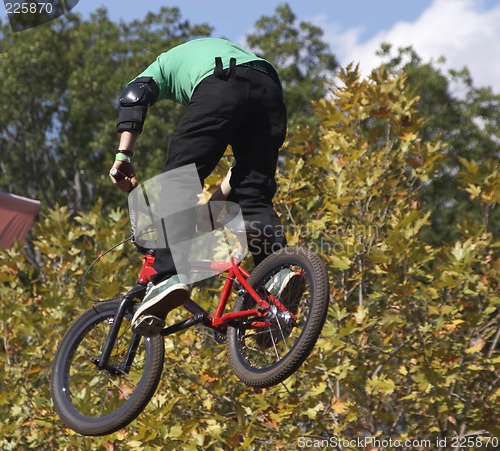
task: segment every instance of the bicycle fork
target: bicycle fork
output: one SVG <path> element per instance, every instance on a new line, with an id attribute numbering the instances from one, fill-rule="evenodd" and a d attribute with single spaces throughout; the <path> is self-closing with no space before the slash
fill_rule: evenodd
<path id="1" fill-rule="evenodd" d="M 107 370 L 116 375 L 121 374 L 127 374 L 130 370 L 134 358 L 141 338 L 140 336 L 134 333 L 130 342 L 128 349 L 122 362 L 117 366 L 109 366 L 109 360 L 125 315 L 132 305 L 136 297 L 142 298 L 146 289 L 145 285 L 141 283 L 137 283 L 129 292 L 124 295 L 117 312 L 112 320 L 112 324 L 106 339 L 103 349 L 99 358 L 92 360 L 96 365 L 97 369 L 103 370 Z"/>

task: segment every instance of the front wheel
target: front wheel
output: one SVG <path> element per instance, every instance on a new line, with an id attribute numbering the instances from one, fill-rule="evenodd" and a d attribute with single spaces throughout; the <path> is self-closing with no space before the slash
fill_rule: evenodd
<path id="1" fill-rule="evenodd" d="M 132 311 L 126 313 L 122 323 L 106 369 L 99 369 L 98 364 L 105 343 L 121 302 L 121 300 L 100 303 L 83 313 L 67 331 L 58 348 L 52 370 L 51 390 L 54 407 L 63 422 L 70 428 L 79 433 L 92 436 L 109 434 L 126 426 L 140 414 L 154 394 L 159 382 L 164 362 L 164 343 L 162 337 L 144 338 L 134 334 L 130 326 Z"/>
<path id="2" fill-rule="evenodd" d="M 227 344 L 228 356 L 231 367 L 238 378 L 248 385 L 256 387 L 268 387 L 283 381 L 294 373 L 310 354 L 322 330 L 327 314 L 329 299 L 329 284 L 325 266 L 320 258 L 309 250 L 299 247 L 286 247 L 272 254 L 256 267 L 247 281 L 262 298 L 272 306 L 264 316 L 242 319 L 228 328 Z M 255 309 L 258 305 L 248 293 L 239 297 L 235 306 L 235 311 Z"/>

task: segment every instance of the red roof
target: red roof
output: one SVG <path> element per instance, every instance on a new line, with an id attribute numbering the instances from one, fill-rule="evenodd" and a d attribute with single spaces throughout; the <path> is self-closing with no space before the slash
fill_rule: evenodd
<path id="1" fill-rule="evenodd" d="M 0 247 L 4 248 L 8 248 L 12 246 L 16 240 L 22 241 L 28 232 L 36 215 L 40 209 L 40 201 L 34 200 L 11 194 L 0 192 Z"/>

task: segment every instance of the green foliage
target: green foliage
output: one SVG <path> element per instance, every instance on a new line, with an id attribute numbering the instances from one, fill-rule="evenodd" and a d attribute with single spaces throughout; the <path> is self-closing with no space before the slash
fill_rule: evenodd
<path id="1" fill-rule="evenodd" d="M 416 106 L 418 98 L 409 92 L 404 74 L 392 75 L 382 66 L 367 80 L 360 80 L 358 70 L 349 66 L 339 74 L 343 85 L 334 91 L 335 101 L 317 101 L 315 113 L 322 119 L 320 129 L 301 128 L 294 134 L 287 150 L 296 157 L 287 161 L 280 181 L 283 212 L 290 226 L 288 235 L 290 242 L 307 241 L 330 261 L 333 282 L 331 320 L 325 331 L 328 340 L 318 347 L 326 351 L 321 361 L 325 374 L 311 373 L 307 384 L 310 391 L 326 382 L 330 389 L 308 430 L 311 435 L 330 434 L 354 438 L 367 434 L 393 439 L 450 437 L 476 433 L 493 436 L 500 432 L 492 417 L 499 397 L 495 387 L 498 376 L 499 297 L 498 292 L 498 244 L 481 221 L 463 221 L 456 227 L 461 239 L 448 245 L 431 246 L 421 239 L 430 222 L 430 213 L 422 209 L 420 190 L 438 175 L 438 167 L 447 154 L 441 142 L 422 139 Z M 492 211 L 498 200 L 498 164 L 486 163 L 480 165 L 462 159 L 463 170 L 460 175 L 464 188 L 482 208 Z"/>
<path id="2" fill-rule="evenodd" d="M 459 238 L 460 234 L 455 228 L 456 222 L 465 219 L 477 219 L 481 217 L 485 225 L 497 238 L 500 234 L 500 218 L 498 210 L 485 214 L 483 205 L 473 201 L 467 193 L 461 189 L 460 173 L 462 159 L 473 160 L 479 164 L 491 165 L 500 158 L 499 136 L 500 124 L 500 95 L 493 93 L 491 88 L 482 87 L 478 88 L 473 85 L 473 81 L 467 69 L 443 71 L 438 62 L 424 63 L 412 48 L 399 49 L 397 55 L 391 55 L 391 45 L 387 44 L 382 47 L 380 54 L 388 60 L 387 65 L 396 73 L 403 71 L 408 75 L 408 84 L 419 97 L 418 106 L 418 115 L 423 120 L 419 135 L 425 139 L 434 139 L 438 137 L 447 143 L 446 156 L 439 169 L 439 176 L 426 186 L 422 193 L 426 208 L 432 212 L 432 225 L 425 233 L 425 239 L 435 244 L 444 241 L 451 242 Z"/>
<path id="3" fill-rule="evenodd" d="M 0 24 L 0 55 L 1 60 L 0 71 L 3 82 L 0 86 L 0 94 L 9 107 L 0 112 L 0 138 L 2 145 L 2 162 L 0 166 L 2 175 L 1 188 L 9 190 L 11 186 L 25 186 L 21 192 L 33 197 L 42 192 L 46 197 L 52 196 L 55 190 L 56 168 L 49 164 L 51 158 L 45 146 L 47 136 L 54 132 L 54 125 L 60 99 L 64 90 L 64 81 L 68 74 L 65 64 L 65 48 L 60 44 L 66 41 L 67 32 L 66 27 L 59 26 L 54 31 L 42 26 L 37 33 L 31 30 L 21 34 L 9 34 L 7 25 Z"/>
<path id="4" fill-rule="evenodd" d="M 189 330 L 166 340 L 167 361 L 161 386 L 146 410 L 131 426 L 107 437 L 86 439 L 64 428 L 52 412 L 48 386 L 50 367 L 57 343 L 70 322 L 89 305 L 79 293 L 80 277 L 95 255 L 127 236 L 127 219 L 121 210 L 104 215 L 99 204 L 89 213 L 72 216 L 66 206 L 48 211 L 36 225 L 34 245 L 39 267 L 36 271 L 21 247 L 0 253 L 0 373 L 0 445 L 3 449 L 46 448 L 57 449 L 296 449 L 300 437 L 354 439 L 366 436 L 395 440 L 464 437 L 500 436 L 497 420 L 500 319 L 498 287 L 498 244 L 482 221 L 461 221 L 456 225 L 460 238 L 453 243 L 434 246 L 421 239 L 432 220 L 421 204 L 421 188 L 439 174 L 439 165 L 447 155 L 441 141 L 422 137 L 416 107 L 418 98 L 409 92 L 404 74 L 392 75 L 383 67 L 374 71 L 369 79 L 361 79 L 356 68 L 349 67 L 341 71 L 339 86 L 333 87 L 331 100 L 316 101 L 317 128 L 303 126 L 295 130 L 286 145 L 289 158 L 283 163 L 277 200 L 291 245 L 298 242 L 320 252 L 328 262 L 332 285 L 330 314 L 316 349 L 297 374 L 278 387 L 255 391 L 241 384 L 230 372 L 223 349 L 202 329 Z M 104 298 L 125 290 L 135 278 L 140 262 L 126 246 L 104 257 L 93 269 L 88 287 L 93 297 Z M 491 213 L 498 201 L 498 165 L 461 160 L 460 181 L 473 202 Z M 214 287 L 195 290 L 205 306 L 214 305 Z M 176 312 L 171 319 L 180 318 L 183 312 Z"/>

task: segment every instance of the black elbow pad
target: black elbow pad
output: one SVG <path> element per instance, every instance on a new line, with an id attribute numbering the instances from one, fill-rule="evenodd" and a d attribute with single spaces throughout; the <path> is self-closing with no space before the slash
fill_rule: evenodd
<path id="1" fill-rule="evenodd" d="M 139 77 L 126 86 L 122 92 L 119 99 L 120 105 L 120 109 L 118 117 L 117 129 L 120 133 L 124 131 L 135 131 L 142 132 L 143 125 L 147 114 L 148 107 L 154 104 L 158 98 L 159 94 L 159 87 L 152 77 Z"/>

